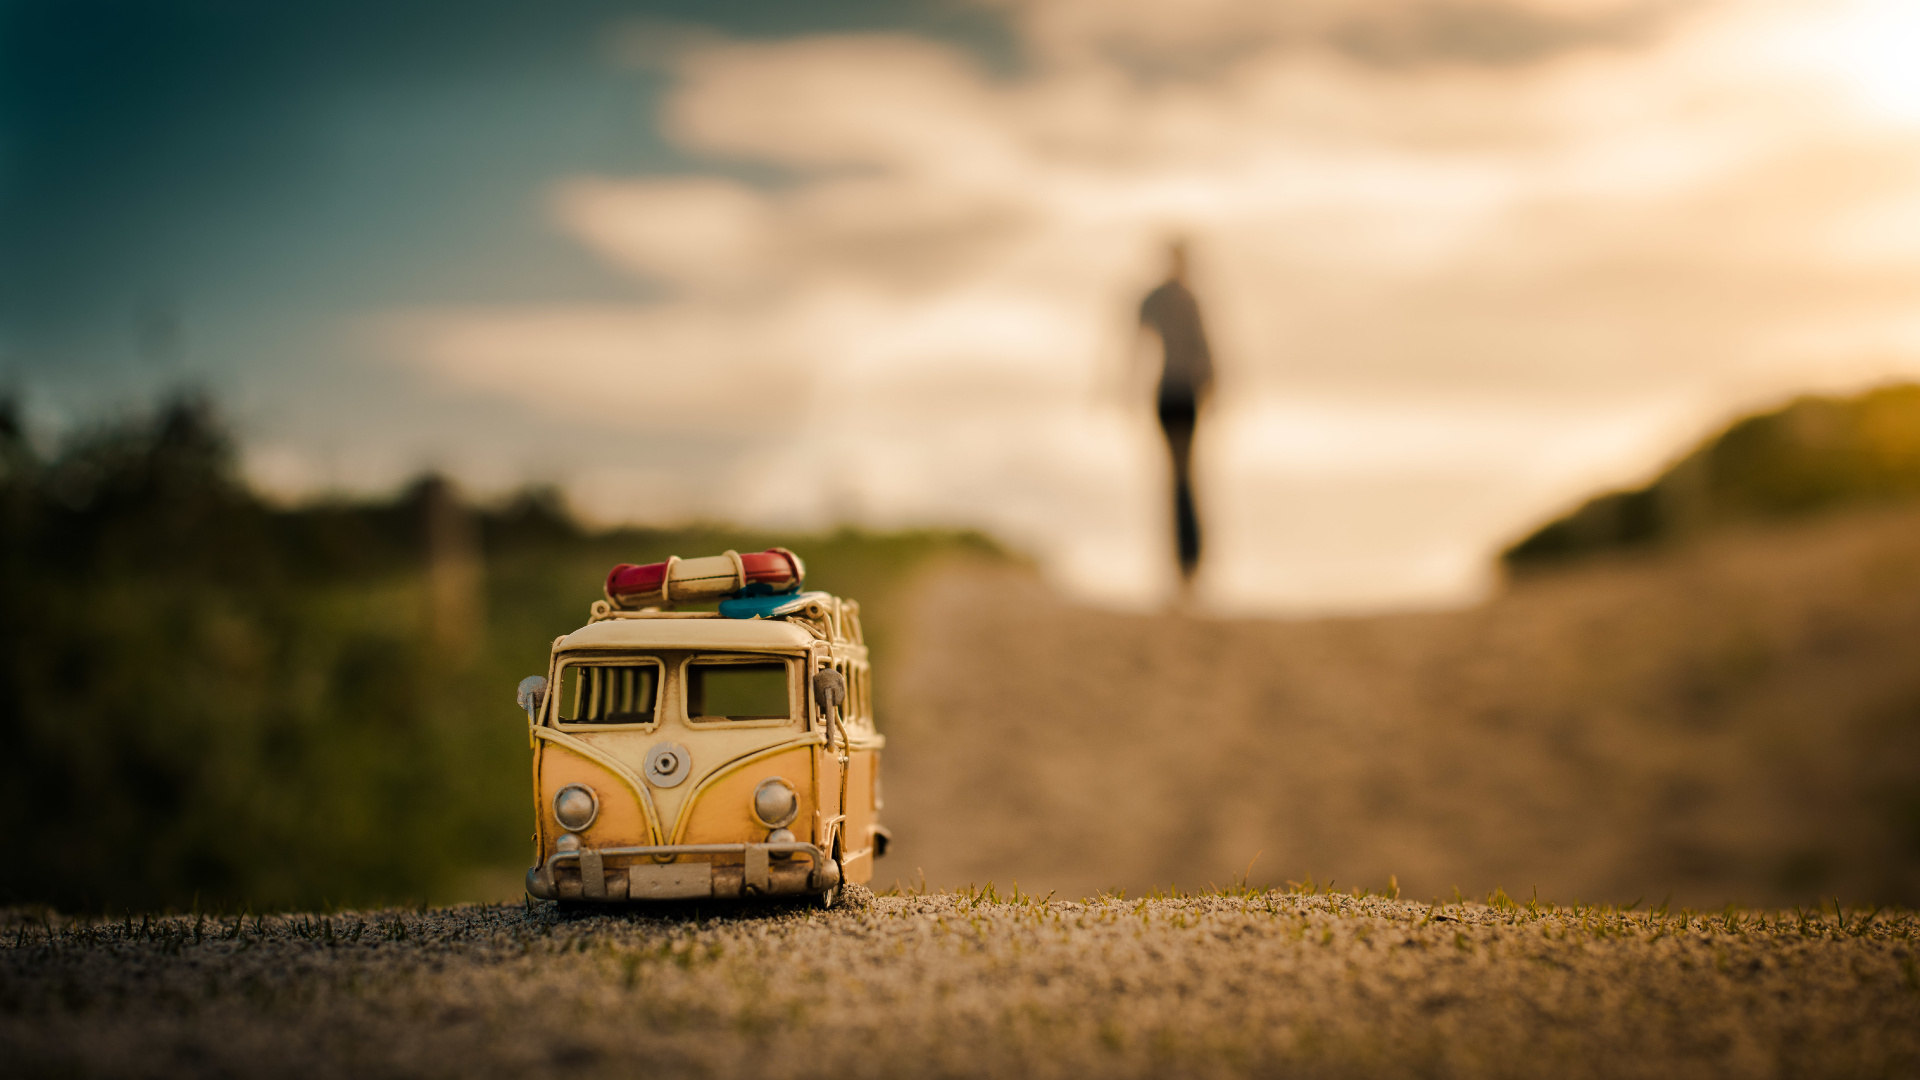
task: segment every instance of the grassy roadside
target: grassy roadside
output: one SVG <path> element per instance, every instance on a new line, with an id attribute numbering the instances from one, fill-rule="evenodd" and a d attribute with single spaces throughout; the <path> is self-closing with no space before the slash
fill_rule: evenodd
<path id="1" fill-rule="evenodd" d="M 1377 895 L 1245 890 L 1152 898 L 1043 899 L 988 891 L 867 897 L 831 913 L 795 907 L 653 909 L 573 916 L 539 904 L 250 917 L 35 921 L 20 916 L 0 933 L 0 1041 L 15 1076 L 261 1073 L 302 1076 L 693 1076 L 1219 1076 L 1405 1074 L 1436 1076 L 1903 1076 L 1920 1069 L 1920 917 L 1910 911 L 1638 911 L 1511 902 L 1428 905 Z"/>

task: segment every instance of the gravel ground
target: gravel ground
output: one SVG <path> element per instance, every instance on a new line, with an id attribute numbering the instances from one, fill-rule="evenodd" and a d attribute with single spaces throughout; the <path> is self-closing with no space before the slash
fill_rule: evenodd
<path id="1" fill-rule="evenodd" d="M 974 892 L 874 897 L 860 888 L 840 910 L 775 907 L 570 913 L 545 904 L 283 916 L 58 921 L 15 911 L 0 943 L 0 1046 L 9 1076 L 258 1075 L 331 1077 L 858 1076 L 1912 1076 L 1920 1073 L 1920 917 L 1909 911 L 1653 913 L 1493 902 L 1433 906 L 1377 896 L 1248 890 L 1179 897 L 1061 902 Z"/>

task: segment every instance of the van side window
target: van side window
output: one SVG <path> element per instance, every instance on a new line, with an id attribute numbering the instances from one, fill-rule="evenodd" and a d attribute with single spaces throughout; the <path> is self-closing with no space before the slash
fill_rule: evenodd
<path id="1" fill-rule="evenodd" d="M 615 664 L 571 664 L 566 667 L 561 702 L 572 709 L 569 715 L 560 716 L 560 722 L 582 724 L 651 724 L 656 720 L 661 668 L 657 661 L 648 660 Z"/>
<path id="2" fill-rule="evenodd" d="M 846 680 L 847 691 L 846 698 L 841 708 L 842 717 L 849 727 L 865 734 L 873 730 L 872 716 L 867 687 L 868 669 L 852 661 L 838 661 L 834 666 Z"/>
<path id="3" fill-rule="evenodd" d="M 744 662 L 717 660 L 691 660 L 686 667 L 687 716 L 695 720 L 770 720 L 791 718 L 791 698 L 789 686 L 789 664 L 780 660 L 759 660 Z"/>

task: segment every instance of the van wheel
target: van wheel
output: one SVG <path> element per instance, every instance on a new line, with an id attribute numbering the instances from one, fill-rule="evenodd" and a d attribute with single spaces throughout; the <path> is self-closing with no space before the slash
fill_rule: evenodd
<path id="1" fill-rule="evenodd" d="M 836 884 L 815 895 L 816 901 L 821 909 L 831 909 L 837 901 L 842 885 Z M 844 868 L 840 865 L 838 841 L 835 842 L 834 849 L 833 866 L 840 872 L 836 877 L 837 882 L 844 883 Z"/>

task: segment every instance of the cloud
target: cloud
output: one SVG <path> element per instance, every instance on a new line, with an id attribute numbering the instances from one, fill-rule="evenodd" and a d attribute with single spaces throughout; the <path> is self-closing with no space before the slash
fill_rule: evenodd
<path id="1" fill-rule="evenodd" d="M 767 197 L 746 185 L 722 178 L 679 178 L 623 183 L 585 176 L 561 184 L 552 197 L 555 217 L 569 230 L 615 264 L 651 280 L 692 290 L 744 291 L 760 282 L 775 252 L 769 240 L 776 223 Z"/>
<path id="2" fill-rule="evenodd" d="M 1007 164 L 1014 147 L 995 113 L 993 95 L 976 66 L 955 48 L 897 35 L 821 36 L 787 43 L 727 45 L 690 52 L 680 68 L 680 84 L 661 121 L 666 134 L 691 151 L 800 166 L 868 166 L 956 175 Z"/>
<path id="3" fill-rule="evenodd" d="M 388 347 L 456 386 L 512 396 L 554 415 L 586 422 L 665 431 L 746 428 L 791 418 L 790 401 L 805 388 L 805 355 L 781 339 L 776 322 L 753 334 L 716 322 L 700 310 L 682 311 L 666 307 L 573 306 L 567 305 L 487 310 L 417 311 L 382 321 L 374 330 Z"/>
<path id="4" fill-rule="evenodd" d="M 417 313 L 395 321 L 397 348 L 450 382 L 613 424 L 791 433 L 706 488 L 717 515 L 792 522 L 849 514 L 878 524 L 965 521 L 1016 536 L 1089 596 L 1139 604 L 1167 586 L 1162 453 L 1142 402 L 1119 390 L 1137 348 L 1131 307 L 1159 274 L 1160 244 L 1174 232 L 1194 239 L 1197 283 L 1221 365 L 1221 407 L 1200 447 L 1213 539 L 1206 587 L 1231 610 L 1298 610 L 1465 599 L 1486 586 L 1486 557 L 1525 525 L 1601 483 L 1628 481 L 1728 412 L 1804 386 L 1920 368 L 1908 308 L 1920 275 L 1920 136 L 1862 90 L 1837 42 L 1887 16 L 1878 5 L 1601 3 L 1065 3 L 1006 5 L 1029 61 L 1015 73 L 992 72 L 962 49 L 911 36 L 846 34 L 766 42 L 694 41 L 677 57 L 662 132 L 716 167 L 705 176 L 569 178 L 552 192 L 555 219 L 584 245 L 660 289 L 660 299 L 618 310 L 558 307 Z M 779 177 L 748 184 L 742 166 Z"/>
<path id="5" fill-rule="evenodd" d="M 1704 5 L 1686 0 L 1302 0 L 1283 4 L 1214 0 L 1171 5 L 1148 0 L 1008 0 L 1003 5 L 1022 27 L 1025 44 L 1045 62 L 1056 66 L 1113 65 L 1144 78 L 1190 78 L 1249 59 L 1261 60 L 1319 50 L 1380 69 L 1456 66 L 1509 67 L 1537 63 L 1584 50 L 1633 48 L 1646 45 L 1673 21 Z"/>

